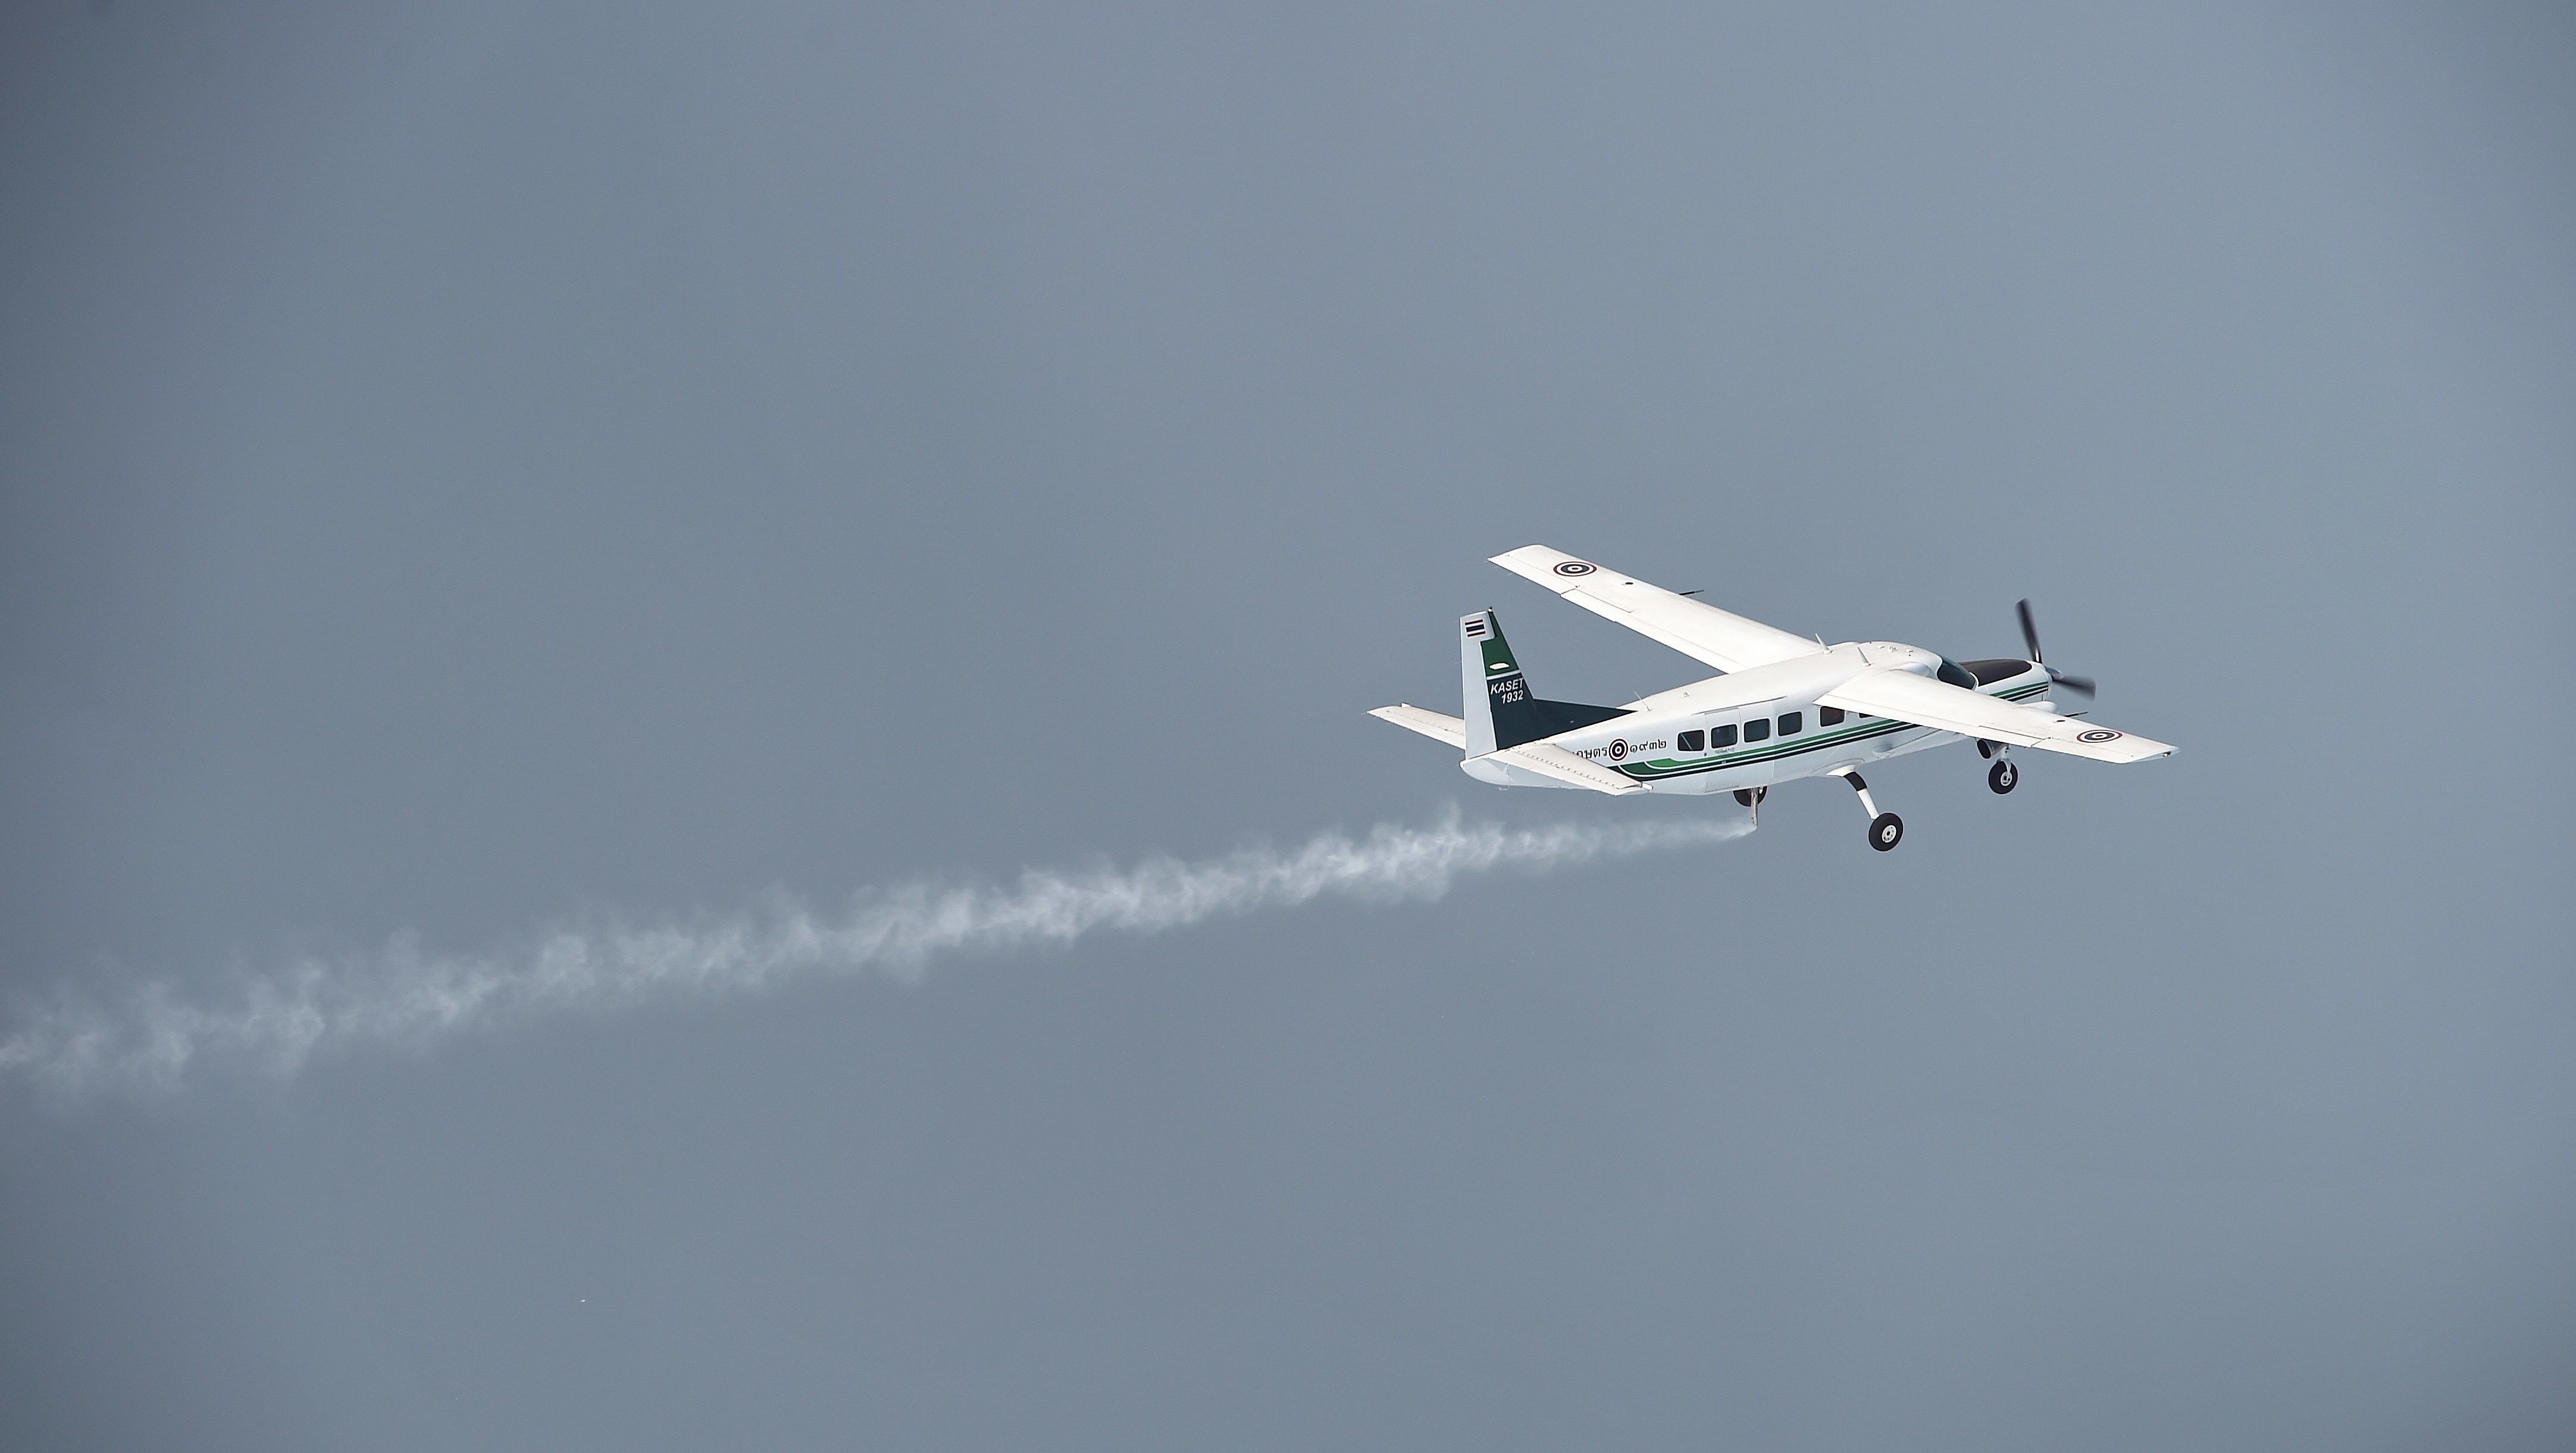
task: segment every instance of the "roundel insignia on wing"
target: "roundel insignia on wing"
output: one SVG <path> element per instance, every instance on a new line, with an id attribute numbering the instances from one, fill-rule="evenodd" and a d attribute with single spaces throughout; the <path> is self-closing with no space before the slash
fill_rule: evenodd
<path id="1" fill-rule="evenodd" d="M 1595 573 L 1598 567 L 1590 563 L 1578 560 L 1567 560 L 1556 564 L 1553 568 L 1555 574 L 1566 577 L 1580 577 Z"/>
<path id="2" fill-rule="evenodd" d="M 2092 729 L 2078 734 L 2077 741 L 2088 744 L 2102 744 L 2120 739 L 2123 734 L 2118 731 L 2106 729 Z"/>
<path id="3" fill-rule="evenodd" d="M 1609 745 L 1607 749 L 1608 754 L 1614 762 L 1624 760 L 1629 751 L 1629 745 L 1622 739 L 1614 739 Z"/>

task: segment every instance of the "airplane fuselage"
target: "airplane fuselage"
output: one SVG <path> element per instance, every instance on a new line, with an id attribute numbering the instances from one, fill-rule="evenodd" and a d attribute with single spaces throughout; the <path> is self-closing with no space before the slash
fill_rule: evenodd
<path id="1" fill-rule="evenodd" d="M 1887 758 L 1971 739 L 1962 735 L 1819 705 L 1821 699 L 1864 670 L 1893 667 L 1927 676 L 1948 676 L 1963 670 L 1932 651 L 1892 642 L 1845 642 L 1824 652 L 1711 677 L 1627 703 L 1626 714 L 1545 738 L 1548 743 L 1666 793 L 1701 794 L 1753 789 L 1860 767 Z M 1976 661 L 1973 690 L 1989 695 L 2052 709 L 2045 698 L 2052 680 L 2042 666 L 2028 662 Z M 1489 757 L 1474 757 L 1460 764 L 1468 776 L 1497 785 L 1561 787 L 1570 785 Z"/>

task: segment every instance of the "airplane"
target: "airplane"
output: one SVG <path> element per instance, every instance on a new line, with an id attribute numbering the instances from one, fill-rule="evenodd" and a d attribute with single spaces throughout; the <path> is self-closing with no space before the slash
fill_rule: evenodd
<path id="1" fill-rule="evenodd" d="M 1858 768 L 1881 760 L 1965 740 L 1989 760 L 1988 786 L 1999 795 L 2017 786 L 2016 746 L 2120 764 L 2170 756 L 2175 747 L 2061 714 L 2049 694 L 2055 687 L 2092 698 L 2096 683 L 2044 664 L 2028 599 L 2017 606 L 2028 658 L 1957 661 L 1919 647 L 1881 640 L 1825 645 L 1731 613 L 1545 546 L 1531 545 L 1490 559 L 1590 611 L 1704 663 L 1722 674 L 1613 707 L 1538 699 L 1491 609 L 1460 618 L 1463 719 L 1400 703 L 1369 714 L 1463 750 L 1462 770 L 1477 780 L 1502 786 L 1588 789 L 1610 795 L 1731 793 L 1758 826 L 1759 807 L 1770 786 L 1806 777 L 1839 777 L 1856 792 L 1873 850 L 1888 851 L 1902 841 L 1903 820 L 1878 808 Z"/>

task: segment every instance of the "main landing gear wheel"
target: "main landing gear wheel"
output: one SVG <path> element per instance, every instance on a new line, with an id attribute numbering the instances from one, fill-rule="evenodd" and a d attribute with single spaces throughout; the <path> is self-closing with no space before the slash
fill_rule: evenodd
<path id="1" fill-rule="evenodd" d="M 1756 805 L 1767 793 L 1767 787 L 1751 789 L 1734 789 L 1733 794 L 1736 801 L 1749 809 Z"/>
<path id="2" fill-rule="evenodd" d="M 1903 826 L 1901 819 L 1896 813 L 1881 813 L 1871 820 L 1868 831 L 1871 848 L 1883 852 L 1892 849 L 1901 841 Z"/>
<path id="3" fill-rule="evenodd" d="M 2017 767 L 2008 759 L 1996 761 L 1990 769 L 1987 778 L 1990 789 L 1998 795 L 2011 793 L 2017 783 Z"/>

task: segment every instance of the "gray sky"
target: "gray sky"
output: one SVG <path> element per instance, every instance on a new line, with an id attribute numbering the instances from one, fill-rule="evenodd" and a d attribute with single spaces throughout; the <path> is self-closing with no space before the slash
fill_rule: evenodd
<path id="1" fill-rule="evenodd" d="M 1872 774 L 1908 838 L 1882 858 L 1839 786 L 1784 788 L 1751 839 L 1459 886 L 1437 903 L 1323 902 L 1163 935 L 950 959 L 918 987 L 845 979 L 578 1016 L 65 1107 L 0 1087 L 0 1446 L 31 1449 L 1297 1448 L 2558 1449 L 2576 1442 L 2576 989 L 2566 967 L 2571 478 L 2576 462 L 2576 26 L 2553 8 L 1661 10 L 550 6 L 46 4 L 0 19 L 0 1013 L 165 980 L 194 995 L 303 951 L 505 945 L 583 912 L 722 916 L 761 896 L 1211 853 L 1385 823 L 1690 821 L 1732 807 L 1490 792 L 1365 707 L 1451 700 L 1455 614 L 1494 605 L 1545 694 L 1616 701 L 1692 669 L 1482 562 L 1544 540 L 1795 630 L 2001 654 L 2032 595 L 2053 661 L 2103 679 L 2102 717 L 2183 748 L 2136 769 L 2039 759 L 2005 800 L 1962 748 Z"/>

